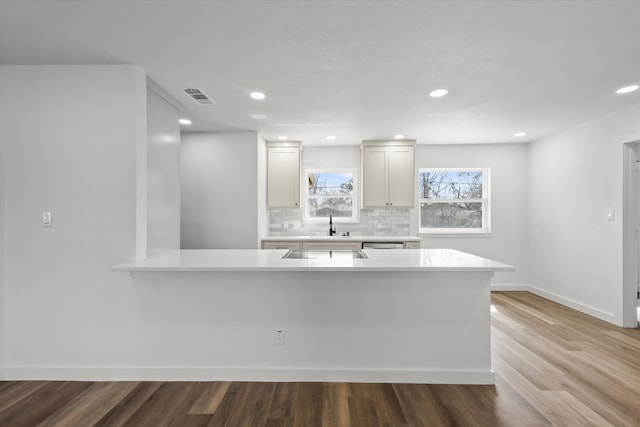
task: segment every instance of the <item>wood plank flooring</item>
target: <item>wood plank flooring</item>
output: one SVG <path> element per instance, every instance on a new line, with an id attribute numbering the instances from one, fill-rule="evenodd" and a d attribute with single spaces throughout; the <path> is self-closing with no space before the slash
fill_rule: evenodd
<path id="1" fill-rule="evenodd" d="M 501 292 L 492 294 L 492 349 L 496 386 L 419 385 L 413 384 L 193 382 L 0 382 L 0 427 L 63 426 L 182 426 L 270 426 L 491 426 L 597 426 L 640 427 L 640 330 L 619 328 L 526 292 Z"/>

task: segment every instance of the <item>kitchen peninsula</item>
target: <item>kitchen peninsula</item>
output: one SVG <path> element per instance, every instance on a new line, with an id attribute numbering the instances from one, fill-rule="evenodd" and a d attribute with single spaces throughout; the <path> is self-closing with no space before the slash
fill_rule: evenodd
<path id="1" fill-rule="evenodd" d="M 350 256 L 283 259 L 287 249 L 268 250 L 181 250 L 113 267 L 115 271 L 129 272 L 132 276 L 142 316 L 150 322 L 166 324 L 169 341 L 183 349 L 167 348 L 166 362 L 150 376 L 155 380 L 330 381 L 479 384 L 493 384 L 490 349 L 490 280 L 495 271 L 512 271 L 513 267 L 473 255 L 448 249 L 364 250 L 365 259 Z M 173 316 L 171 303 L 181 307 L 182 317 Z"/>

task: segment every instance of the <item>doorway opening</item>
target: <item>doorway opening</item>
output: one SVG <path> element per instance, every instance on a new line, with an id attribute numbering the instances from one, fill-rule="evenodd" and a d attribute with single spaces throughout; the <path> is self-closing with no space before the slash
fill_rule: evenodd
<path id="1" fill-rule="evenodd" d="M 640 323 L 640 140 L 624 143 L 623 194 L 623 326 L 628 327 L 638 327 Z"/>

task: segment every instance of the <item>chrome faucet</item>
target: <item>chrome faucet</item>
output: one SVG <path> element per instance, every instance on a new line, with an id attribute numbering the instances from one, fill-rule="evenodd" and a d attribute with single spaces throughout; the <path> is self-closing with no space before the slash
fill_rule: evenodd
<path id="1" fill-rule="evenodd" d="M 332 218 L 332 214 L 330 214 L 329 227 L 330 225 L 329 232 L 329 236 L 332 236 L 336 234 L 336 228 L 333 227 Z"/>

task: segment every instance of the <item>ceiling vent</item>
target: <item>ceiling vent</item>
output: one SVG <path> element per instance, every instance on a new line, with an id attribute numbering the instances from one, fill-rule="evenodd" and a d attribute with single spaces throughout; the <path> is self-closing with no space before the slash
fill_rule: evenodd
<path id="1" fill-rule="evenodd" d="M 192 99 L 197 103 L 201 105 L 213 105 L 216 103 L 210 99 L 201 89 L 197 88 L 183 88 L 184 92 Z"/>

